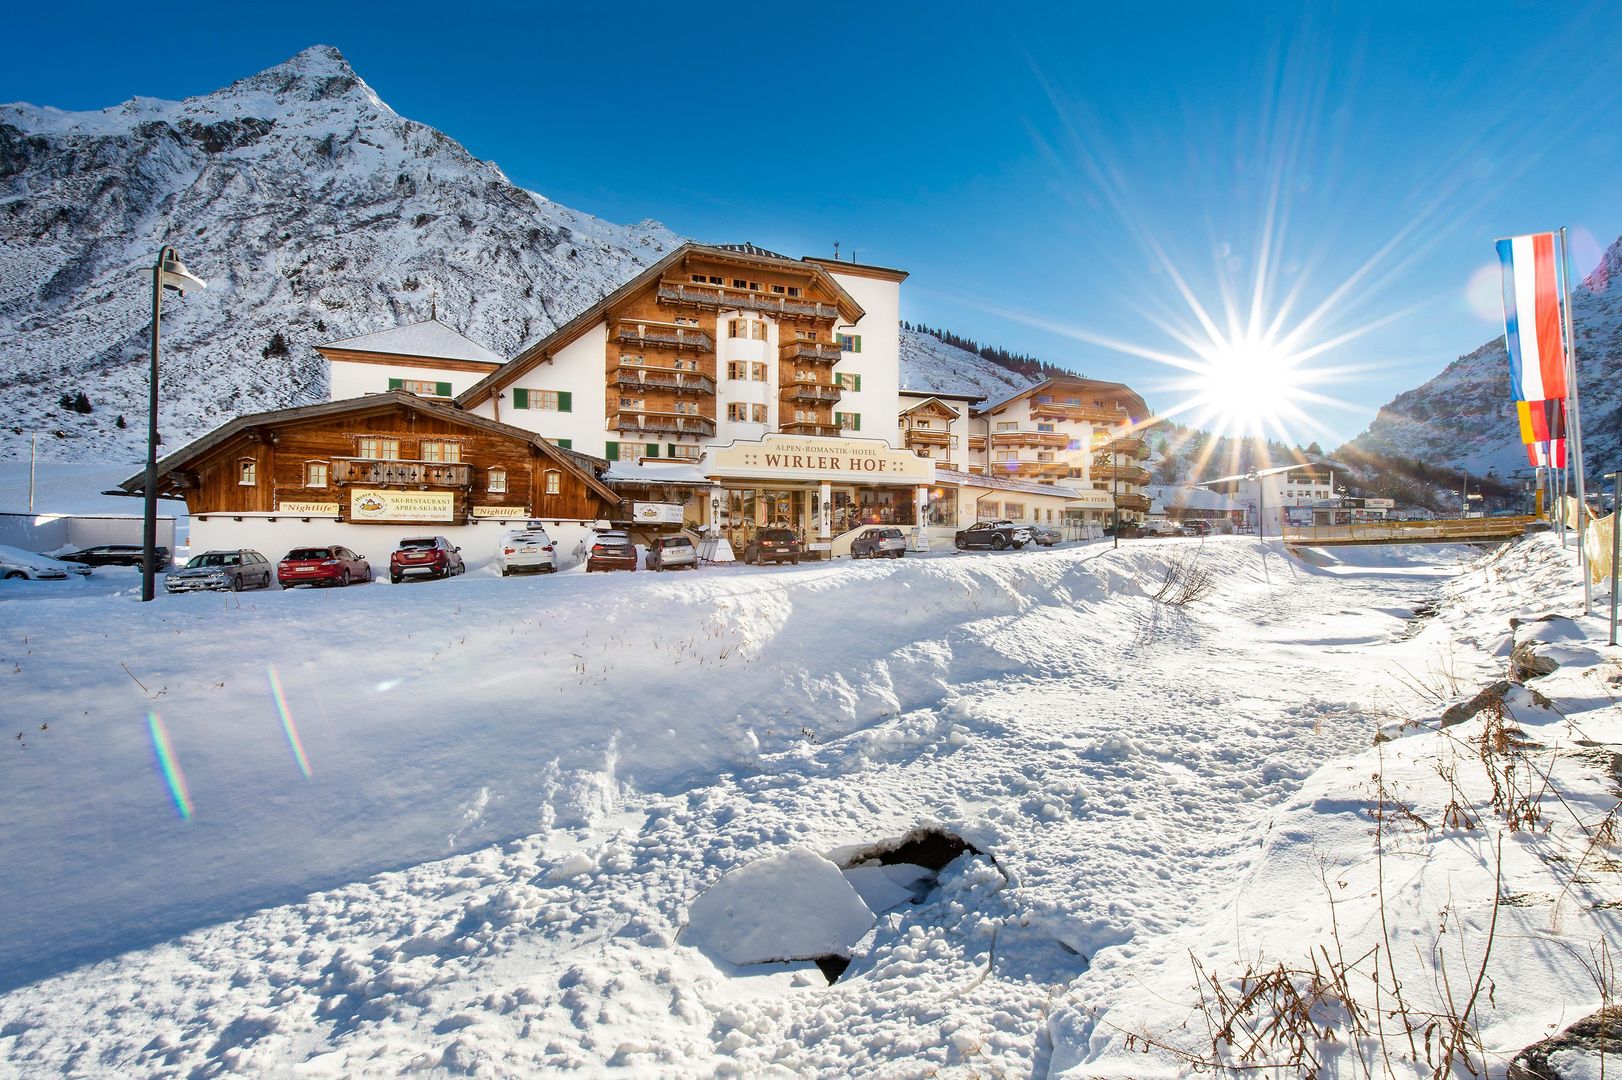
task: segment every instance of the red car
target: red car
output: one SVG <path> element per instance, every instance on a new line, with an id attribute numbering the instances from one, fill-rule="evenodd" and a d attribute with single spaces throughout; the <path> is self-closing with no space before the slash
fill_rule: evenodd
<path id="1" fill-rule="evenodd" d="M 465 572 L 465 565 L 458 548 L 442 536 L 403 538 L 390 558 L 390 581 L 397 585 L 406 576 L 448 577 Z"/>
<path id="2" fill-rule="evenodd" d="M 587 571 L 637 570 L 637 550 L 626 530 L 612 529 L 597 534 L 589 551 L 587 561 Z"/>
<path id="3" fill-rule="evenodd" d="M 302 584 L 347 586 L 353 582 L 369 582 L 373 580 L 373 571 L 365 558 L 342 546 L 297 548 L 290 551 L 277 565 L 277 578 L 281 588 L 288 589 Z"/>

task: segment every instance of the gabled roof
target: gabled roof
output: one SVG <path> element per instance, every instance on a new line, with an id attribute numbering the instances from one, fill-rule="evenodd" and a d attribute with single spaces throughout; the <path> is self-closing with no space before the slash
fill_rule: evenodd
<path id="1" fill-rule="evenodd" d="M 533 445 L 607 501 L 617 504 L 621 497 L 599 479 L 598 471 L 608 465 L 605 460 L 560 447 L 533 432 L 422 399 L 406 391 L 392 391 L 353 398 L 239 416 L 159 460 L 156 471 L 161 485 L 164 478 L 210 450 L 251 429 L 296 423 L 352 413 L 371 412 L 398 406 L 466 426 L 509 437 Z M 142 490 L 145 474 L 144 470 L 117 485 L 130 493 Z"/>
<path id="2" fill-rule="evenodd" d="M 489 399 L 499 387 L 525 374 L 580 337 L 606 318 L 609 312 L 650 284 L 658 281 L 668 270 L 695 255 L 721 256 L 733 261 L 745 261 L 805 273 L 808 269 L 833 296 L 842 316 L 852 325 L 865 315 L 865 311 L 833 277 L 820 267 L 770 254 L 754 254 L 719 246 L 688 243 L 682 245 L 612 292 L 603 299 L 545 337 L 522 350 L 518 355 L 459 395 L 455 400 L 461 408 L 472 408 Z"/>
<path id="3" fill-rule="evenodd" d="M 715 245 L 718 249 L 747 255 L 786 260 L 788 256 L 760 247 L 749 242 L 745 242 L 741 244 L 725 244 Z"/>
<path id="4" fill-rule="evenodd" d="M 913 412 L 931 405 L 937 406 L 955 418 L 959 418 L 962 414 L 937 396 L 931 396 L 902 411 L 901 415 L 907 415 Z"/>
<path id="5" fill-rule="evenodd" d="M 1096 388 L 1103 388 L 1106 392 L 1129 399 L 1140 407 L 1143 420 L 1149 420 L 1151 413 L 1144 399 L 1124 383 L 1093 379 L 1078 375 L 1061 375 L 1050 377 L 1034 385 L 1015 392 L 978 410 L 981 414 L 994 412 L 1019 399 L 1056 386 L 1073 385 L 1083 385 Z"/>
<path id="6" fill-rule="evenodd" d="M 948 391 L 942 391 L 923 388 L 911 389 L 903 387 L 897 392 L 902 396 L 933 398 L 951 401 L 959 401 L 971 404 L 985 400 L 985 394 Z"/>
<path id="7" fill-rule="evenodd" d="M 328 349 L 436 359 L 462 360 L 498 365 L 504 362 L 503 357 L 480 345 L 433 317 L 428 320 L 315 346 L 320 352 Z"/>

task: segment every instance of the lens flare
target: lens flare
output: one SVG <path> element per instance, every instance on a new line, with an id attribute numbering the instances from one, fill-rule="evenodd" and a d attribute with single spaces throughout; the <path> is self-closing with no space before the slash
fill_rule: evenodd
<path id="1" fill-rule="evenodd" d="M 183 774 L 173 753 L 166 728 L 156 712 L 148 712 L 149 728 L 157 764 L 165 780 L 180 817 L 184 820 L 189 820 L 193 812 L 193 807 Z"/>
<path id="2" fill-rule="evenodd" d="M 285 693 L 277 672 L 273 665 L 268 665 L 267 672 L 270 688 L 280 716 L 286 737 L 295 759 L 305 779 L 311 778 L 312 774 L 300 736 L 287 704 Z"/>

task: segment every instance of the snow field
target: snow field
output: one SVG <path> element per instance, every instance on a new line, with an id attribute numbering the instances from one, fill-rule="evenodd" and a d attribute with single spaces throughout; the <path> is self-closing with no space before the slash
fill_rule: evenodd
<path id="1" fill-rule="evenodd" d="M 1078 1018 L 1109 1001 L 1129 1010 L 1165 936 L 1218 919 L 1252 870 L 1270 821 L 1321 764 L 1365 748 L 1380 722 L 1416 703 L 1399 670 L 1442 664 L 1450 647 L 1438 625 L 1408 635 L 1407 609 L 1457 569 L 1451 552 L 1304 567 L 1238 538 L 1197 547 L 1221 579 L 1212 599 L 1180 610 L 1147 599 L 1182 541 L 768 571 L 733 567 L 670 580 L 621 575 L 507 582 L 469 577 L 417 588 L 184 599 L 156 611 L 110 598 L 9 604 L 7 715 L 50 715 L 51 727 L 14 754 L 0 809 L 23 826 L 0 839 L 0 858 L 33 871 L 0 885 L 9 924 L 0 933 L 0 1059 L 20 1069 L 391 1075 L 410 1068 L 492 1074 L 572 1068 L 599 1072 L 773 1075 L 1020 1071 L 1105 1059 L 1112 1045 Z M 825 854 L 893 837 L 935 820 L 985 853 L 954 862 L 925 902 L 882 913 L 834 987 L 807 963 L 735 969 L 677 941 L 694 898 L 728 872 L 795 847 Z M 186 775 L 194 816 L 180 820 L 152 763 L 144 713 L 157 702 Z M 301 777 L 263 682 L 267 664 L 277 668 L 312 770 Z M 1448 661 L 1468 678 L 1502 661 L 1471 655 Z"/>

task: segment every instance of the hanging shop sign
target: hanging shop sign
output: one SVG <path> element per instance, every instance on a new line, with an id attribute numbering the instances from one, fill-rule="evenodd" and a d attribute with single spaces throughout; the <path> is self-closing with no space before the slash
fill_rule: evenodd
<path id="1" fill-rule="evenodd" d="M 772 435 L 758 442 L 737 442 L 709 450 L 702 469 L 710 477 L 823 480 L 865 483 L 928 484 L 934 479 L 934 462 L 907 450 L 897 450 L 880 440 L 842 439 Z"/>
<path id="2" fill-rule="evenodd" d="M 632 519 L 641 524 L 682 524 L 684 520 L 684 508 L 683 504 L 635 502 L 633 506 Z"/>
<path id="3" fill-rule="evenodd" d="M 355 488 L 350 493 L 350 520 L 356 522 L 408 521 L 413 522 L 450 522 L 454 520 L 455 497 L 453 492 L 424 491 L 408 491 Z"/>
<path id="4" fill-rule="evenodd" d="M 340 504 L 336 503 L 278 500 L 278 512 L 282 514 L 308 516 L 337 516 L 340 511 Z"/>

